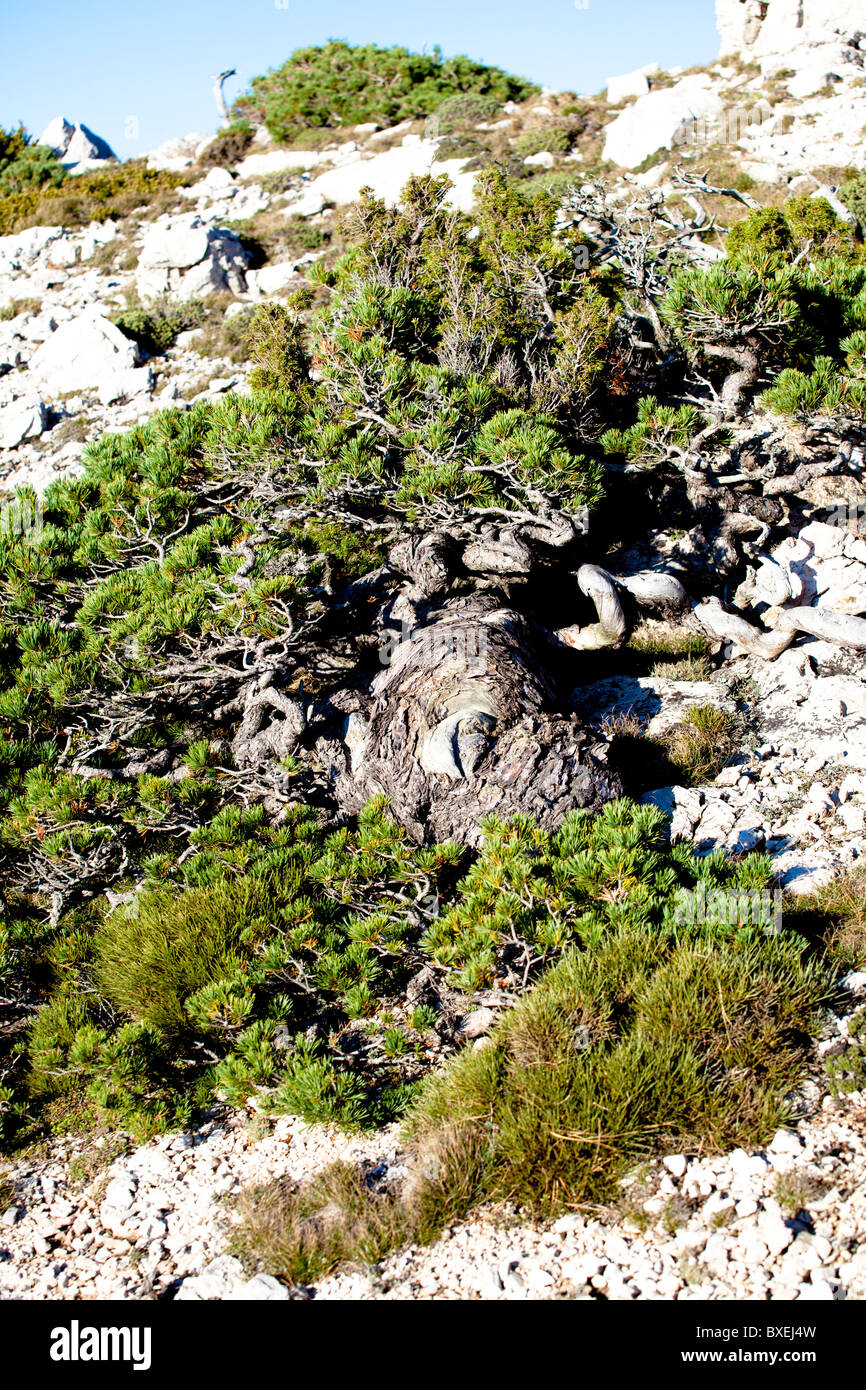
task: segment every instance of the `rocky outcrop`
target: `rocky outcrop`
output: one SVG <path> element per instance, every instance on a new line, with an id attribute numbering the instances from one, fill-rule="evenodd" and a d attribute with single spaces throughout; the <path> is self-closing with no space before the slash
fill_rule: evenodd
<path id="1" fill-rule="evenodd" d="M 788 57 L 823 45 L 848 46 L 866 30 L 866 14 L 861 0 L 716 0 L 716 18 L 723 55 L 737 53 L 744 57 L 761 58 L 780 55 Z"/>
<path id="2" fill-rule="evenodd" d="M 141 252 L 136 280 L 138 291 L 143 299 L 169 293 L 182 300 L 205 296 L 221 291 L 241 294 L 246 292 L 245 271 L 250 258 L 235 232 L 210 225 L 197 213 L 178 216 L 166 215 L 158 219 L 146 232 Z"/>
<path id="3" fill-rule="evenodd" d="M 41 135 L 38 143 L 53 149 L 60 160 L 72 173 L 83 172 L 94 164 L 109 159 L 118 159 L 108 142 L 81 123 L 73 124 L 60 115 L 51 121 Z"/>
<path id="4" fill-rule="evenodd" d="M 716 85 L 708 74 L 701 73 L 683 78 L 673 86 L 641 97 L 617 116 L 606 128 L 603 158 L 628 169 L 636 168 L 650 155 L 662 148 L 671 149 L 689 139 L 698 122 L 709 123 L 720 119 L 725 105 Z"/>
<path id="5" fill-rule="evenodd" d="M 363 187 L 369 187 L 390 205 L 395 205 L 408 179 L 419 174 L 447 175 L 454 185 L 447 199 L 451 206 L 469 211 L 473 203 L 475 176 L 473 172 L 464 172 L 465 159 L 437 160 L 438 141 L 409 133 L 393 148 L 374 154 L 360 151 L 354 142 L 349 142 L 333 160 L 339 166 L 328 170 L 309 183 L 300 200 L 287 206 L 287 214 L 309 216 L 317 214 L 328 204 L 340 206 L 356 201 Z"/>
<path id="6" fill-rule="evenodd" d="M 660 71 L 659 65 L 653 62 L 633 72 L 614 77 L 608 79 L 607 92 L 607 99 L 610 105 L 614 105 L 631 98 L 637 98 L 648 94 L 651 88 L 651 77 Z"/>

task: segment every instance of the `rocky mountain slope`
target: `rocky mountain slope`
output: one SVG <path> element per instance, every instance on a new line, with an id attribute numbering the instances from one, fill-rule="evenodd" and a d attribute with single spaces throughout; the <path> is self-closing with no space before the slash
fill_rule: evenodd
<path id="1" fill-rule="evenodd" d="M 4 575 L 4 751 L 16 773 L 1 841 L 11 883 L 0 922 L 5 1043 L 0 1114 L 32 1141 L 0 1171 L 0 1286 L 8 1297 L 371 1297 L 862 1298 L 863 930 L 859 884 L 866 844 L 866 539 L 863 530 L 863 254 L 866 43 L 851 6 L 718 1 L 722 58 L 705 70 L 625 73 L 592 98 L 544 90 L 515 99 L 463 93 L 424 115 L 302 132 L 277 145 L 251 98 L 216 136 L 188 135 L 125 167 L 88 127 L 55 119 L 41 140 L 67 172 L 37 205 L 16 202 L 0 246 L 0 478 L 3 544 L 24 546 Z M 521 1143 L 480 1159 L 470 1120 L 455 1138 L 445 1120 L 503 1092 L 492 1076 L 518 1076 L 545 1117 L 565 1102 L 533 1088 L 540 1063 L 616 1105 L 615 1055 L 652 1097 L 655 1073 L 640 1048 L 647 1034 L 682 1076 L 694 1060 L 673 978 L 700 1020 L 722 1006 L 705 1044 L 712 1082 L 670 1115 L 670 1151 L 630 1148 L 605 1187 L 552 1147 L 541 1164 L 605 1200 L 599 1219 L 552 1214 L 521 1179 Z M 186 976 L 166 1002 L 151 987 L 166 965 L 147 933 L 171 913 Z M 57 1075 L 81 1078 L 91 1136 L 53 1136 L 51 1107 L 70 1103 Z M 211 958 L 198 957 L 196 913 L 225 932 Z M 609 976 L 572 978 L 574 942 Z M 261 935 L 269 897 L 283 904 L 275 938 Z M 705 938 L 718 971 L 701 997 Z M 411 1101 L 412 1133 L 390 1123 Z M 467 1171 L 477 1200 L 453 1197 Z M 761 1142 L 757 1111 L 779 1121 Z"/>

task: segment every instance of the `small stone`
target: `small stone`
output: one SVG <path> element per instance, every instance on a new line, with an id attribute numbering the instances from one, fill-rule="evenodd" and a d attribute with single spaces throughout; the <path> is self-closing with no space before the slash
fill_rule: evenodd
<path id="1" fill-rule="evenodd" d="M 664 1165 L 675 1178 L 680 1179 L 684 1176 L 688 1166 L 686 1157 L 683 1154 L 667 1155 L 663 1161 Z"/>
<path id="2" fill-rule="evenodd" d="M 481 1298 L 486 1299 L 498 1298 L 503 1290 L 503 1284 L 498 1271 L 494 1265 L 488 1264 L 482 1266 L 479 1276 L 478 1291 Z"/>
<path id="3" fill-rule="evenodd" d="M 799 1136 L 796 1132 L 785 1129 L 779 1129 L 768 1147 L 775 1153 L 783 1153 L 796 1154 L 800 1152 L 802 1146 Z"/>
<path id="4" fill-rule="evenodd" d="M 779 1218 L 769 1215 L 760 1222 L 760 1235 L 771 1254 L 778 1255 L 788 1248 L 794 1238 L 792 1229 Z"/>

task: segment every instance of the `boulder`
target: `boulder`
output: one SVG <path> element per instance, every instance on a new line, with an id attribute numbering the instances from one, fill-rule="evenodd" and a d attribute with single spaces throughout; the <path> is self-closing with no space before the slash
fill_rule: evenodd
<path id="1" fill-rule="evenodd" d="M 247 291 L 245 272 L 249 257 L 236 234 L 227 229 L 208 226 L 198 213 L 179 216 L 164 216 L 156 221 L 145 236 L 136 277 L 138 292 L 144 300 L 166 292 L 185 299 L 227 290 L 238 295 Z"/>
<path id="2" fill-rule="evenodd" d="M 215 136 L 206 137 L 198 133 L 193 133 L 185 137 L 170 139 L 146 155 L 147 167 L 153 169 L 174 172 L 181 172 L 191 166 L 199 151 L 206 147 Z"/>
<path id="3" fill-rule="evenodd" d="M 764 603 L 775 606 L 789 603 L 822 607 L 837 612 L 858 615 L 866 613 L 866 543 L 842 527 L 813 521 L 801 530 L 797 537 L 787 537 L 759 567 L 754 578 L 753 605 Z"/>
<path id="4" fill-rule="evenodd" d="M 264 266 L 257 270 L 249 272 L 247 277 L 249 288 L 263 295 L 273 295 L 282 290 L 295 279 L 297 272 L 297 263 L 293 261 L 288 261 Z"/>
<path id="5" fill-rule="evenodd" d="M 97 310 L 90 310 L 59 326 L 36 351 L 30 361 L 30 375 L 33 380 L 43 384 L 51 397 L 67 392 L 99 388 L 112 374 L 135 367 L 138 359 L 137 346 Z"/>
<path id="6" fill-rule="evenodd" d="M 649 78 L 660 71 L 659 64 L 651 63 L 635 71 L 608 79 L 607 90 L 607 100 L 609 104 L 616 104 L 631 98 L 638 98 L 649 93 L 651 85 Z"/>
<path id="7" fill-rule="evenodd" d="M 670 149 L 700 137 L 705 128 L 709 134 L 714 123 L 722 119 L 725 104 L 707 74 L 697 74 L 682 79 L 672 87 L 642 97 L 618 115 L 606 128 L 603 158 L 624 168 L 636 168 L 650 155 L 662 148 Z"/>
<path id="8" fill-rule="evenodd" d="M 160 219 L 147 231 L 139 260 L 139 268 L 186 269 L 201 261 L 208 253 L 208 229 L 196 215 L 191 216 Z"/>
<path id="9" fill-rule="evenodd" d="M 46 428 L 48 417 L 48 410 L 41 398 L 31 393 L 17 399 L 0 411 L 0 449 L 13 449 L 26 440 L 38 437 Z"/>
<path id="10" fill-rule="evenodd" d="M 109 372 L 100 384 L 98 390 L 98 397 L 101 404 L 107 405 L 124 398 L 131 398 L 149 392 L 154 380 L 152 368 L 146 365 L 141 367 L 128 367 Z"/>

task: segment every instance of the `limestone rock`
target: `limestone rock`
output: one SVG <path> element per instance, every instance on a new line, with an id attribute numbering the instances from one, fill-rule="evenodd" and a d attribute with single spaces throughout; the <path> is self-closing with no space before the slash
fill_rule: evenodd
<path id="1" fill-rule="evenodd" d="M 17 399 L 0 412 L 0 448 L 12 449 L 25 440 L 38 437 L 44 430 L 47 424 L 48 416 L 47 407 L 39 396 L 28 394 Z"/>
<path id="2" fill-rule="evenodd" d="M 607 103 L 614 105 L 630 98 L 638 98 L 649 93 L 651 86 L 650 78 L 660 70 L 658 63 L 650 63 L 632 72 L 608 79 L 607 92 Z"/>
<path id="3" fill-rule="evenodd" d="M 184 300 L 225 290 L 237 294 L 246 292 L 245 272 L 249 257 L 236 234 L 227 229 L 210 226 L 197 212 L 178 216 L 165 215 L 157 220 L 146 233 L 136 276 L 137 289 L 143 300 L 167 292 Z"/>
<path id="4" fill-rule="evenodd" d="M 63 117 L 59 116 L 52 120 L 42 133 L 38 143 L 50 147 L 65 165 L 71 166 L 83 161 L 116 159 L 117 157 L 107 141 L 82 124 L 72 124 Z"/>
<path id="5" fill-rule="evenodd" d="M 618 115 L 606 128 L 603 158 L 623 167 L 633 169 L 660 148 L 671 149 L 689 139 L 698 122 L 712 123 L 722 117 L 724 107 L 722 99 L 708 74 L 697 74 L 683 78 L 672 87 L 645 95 Z"/>
<path id="6" fill-rule="evenodd" d="M 98 311 L 90 311 L 60 325 L 34 354 L 30 362 L 31 379 L 44 385 L 49 395 L 56 396 L 66 392 L 100 387 L 109 375 L 135 367 L 138 360 L 137 346 Z"/>
<path id="7" fill-rule="evenodd" d="M 792 56 L 826 44 L 841 46 L 862 31 L 864 20 L 863 0 L 762 0 L 716 0 L 716 20 L 723 54 L 739 53 L 743 59 L 785 55 L 789 66 L 795 66 Z"/>

